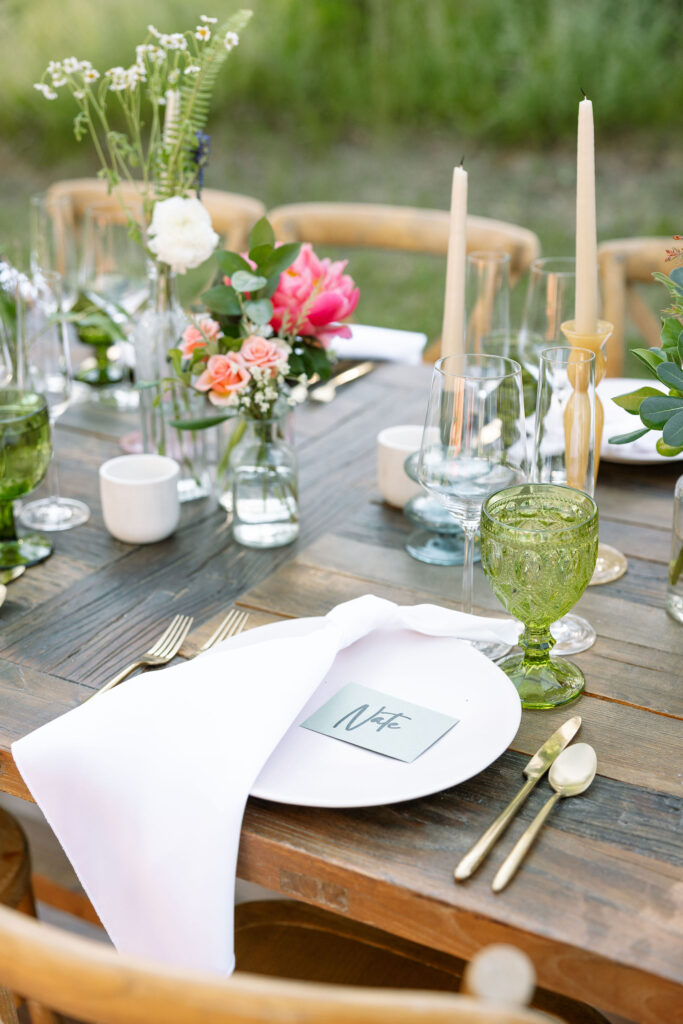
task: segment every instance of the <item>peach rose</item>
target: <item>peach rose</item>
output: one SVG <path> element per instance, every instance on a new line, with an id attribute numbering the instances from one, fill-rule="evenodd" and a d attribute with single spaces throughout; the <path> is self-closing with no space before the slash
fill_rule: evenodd
<path id="1" fill-rule="evenodd" d="M 245 364 L 267 368 L 274 368 L 286 360 L 286 352 L 273 341 L 261 337 L 257 335 L 251 335 L 243 341 L 240 353 Z"/>
<path id="2" fill-rule="evenodd" d="M 234 404 L 233 396 L 248 386 L 251 376 L 239 353 L 231 352 L 224 355 L 213 355 L 208 360 L 206 368 L 197 380 L 194 386 L 201 391 L 208 392 L 209 401 L 213 404 L 218 406 Z"/>
<path id="3" fill-rule="evenodd" d="M 219 323 L 209 317 L 201 320 L 198 327 L 194 325 L 189 325 L 182 335 L 181 352 L 186 359 L 198 348 L 204 347 L 208 341 L 212 341 L 222 336 Z"/>

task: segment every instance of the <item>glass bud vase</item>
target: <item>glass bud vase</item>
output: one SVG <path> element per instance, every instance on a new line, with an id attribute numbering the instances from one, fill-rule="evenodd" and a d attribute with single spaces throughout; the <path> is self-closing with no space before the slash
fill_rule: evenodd
<path id="1" fill-rule="evenodd" d="M 669 565 L 666 607 L 669 614 L 676 622 L 683 624 L 683 475 L 677 479 L 674 495 L 674 507 L 671 557 Z"/>
<path id="2" fill-rule="evenodd" d="M 236 541 L 244 546 L 254 548 L 271 548 L 283 546 L 293 542 L 299 535 L 298 483 L 297 459 L 293 444 L 293 415 L 290 411 L 277 418 L 264 420 L 239 417 L 232 436 L 233 444 L 229 462 L 232 479 L 232 500 L 233 534 Z"/>
<path id="3" fill-rule="evenodd" d="M 206 414 L 204 397 L 180 385 L 169 388 L 162 385 L 162 378 L 174 375 L 168 360 L 168 351 L 177 346 L 187 322 L 178 297 L 176 275 L 166 263 L 148 261 L 149 298 L 143 311 L 138 315 L 133 333 L 136 365 L 136 383 L 141 386 L 140 395 L 143 451 L 171 456 L 181 465 L 178 486 L 180 501 L 186 501 L 207 496 L 211 489 L 205 454 L 206 431 L 184 429 L 176 424 L 203 418 Z"/>

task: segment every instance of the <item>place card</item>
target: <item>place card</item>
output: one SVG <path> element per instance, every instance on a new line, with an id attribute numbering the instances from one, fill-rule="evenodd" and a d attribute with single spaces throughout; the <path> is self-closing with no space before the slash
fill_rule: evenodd
<path id="1" fill-rule="evenodd" d="M 345 686 L 300 725 L 304 728 L 406 762 L 413 762 L 458 723 L 458 719 L 361 685 L 350 683 Z"/>

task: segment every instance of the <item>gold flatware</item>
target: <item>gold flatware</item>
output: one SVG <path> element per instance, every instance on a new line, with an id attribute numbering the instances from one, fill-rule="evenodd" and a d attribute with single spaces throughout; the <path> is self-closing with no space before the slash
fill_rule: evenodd
<path id="1" fill-rule="evenodd" d="M 308 396 L 311 400 L 324 404 L 330 403 L 335 397 L 337 388 L 343 385 L 366 375 L 375 369 L 375 363 L 371 361 L 365 361 L 337 375 L 309 392 Z"/>
<path id="2" fill-rule="evenodd" d="M 0 570 L 0 585 L 6 586 L 6 585 L 23 575 L 26 569 L 26 565 L 18 565 L 8 569 Z"/>
<path id="3" fill-rule="evenodd" d="M 494 892 L 500 892 L 509 884 L 548 816 L 557 802 L 562 798 L 582 794 L 591 784 L 597 771 L 597 759 L 594 749 L 587 743 L 577 743 L 562 752 L 552 766 L 549 775 L 550 784 L 555 791 L 519 839 L 504 861 L 493 880 L 492 887 Z"/>
<path id="4" fill-rule="evenodd" d="M 249 613 L 233 607 L 221 622 L 215 631 L 203 645 L 195 650 L 191 649 L 187 651 L 182 649 L 178 652 L 181 657 L 191 658 L 210 649 L 221 641 L 237 635 L 243 631 L 249 618 Z"/>
<path id="5" fill-rule="evenodd" d="M 168 664 L 178 652 L 188 633 L 193 623 L 193 616 L 176 615 L 170 624 L 154 645 L 138 659 L 122 670 L 92 696 L 97 696 L 109 690 L 117 685 L 137 669 L 141 667 L 155 667 Z"/>
<path id="6" fill-rule="evenodd" d="M 581 723 L 581 716 L 575 716 L 563 724 L 542 746 L 529 761 L 523 771 L 528 780 L 514 798 L 455 867 L 454 876 L 456 881 L 462 881 L 470 877 L 483 861 L 512 820 L 536 784 L 579 730 Z"/>

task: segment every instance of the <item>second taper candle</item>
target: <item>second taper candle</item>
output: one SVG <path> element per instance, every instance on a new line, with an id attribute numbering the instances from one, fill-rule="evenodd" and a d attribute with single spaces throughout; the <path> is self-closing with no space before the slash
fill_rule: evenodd
<path id="1" fill-rule="evenodd" d="M 441 353 L 442 356 L 461 354 L 464 350 L 465 304 L 466 240 L 468 174 L 461 165 L 454 168 L 453 174 L 447 266 Z"/>
<path id="2" fill-rule="evenodd" d="M 594 130 L 592 102 L 586 98 L 579 103 L 577 155 L 576 247 L 576 280 L 575 319 L 577 332 L 582 335 L 594 335 L 597 329 L 598 311 L 597 248 L 595 182 Z"/>

